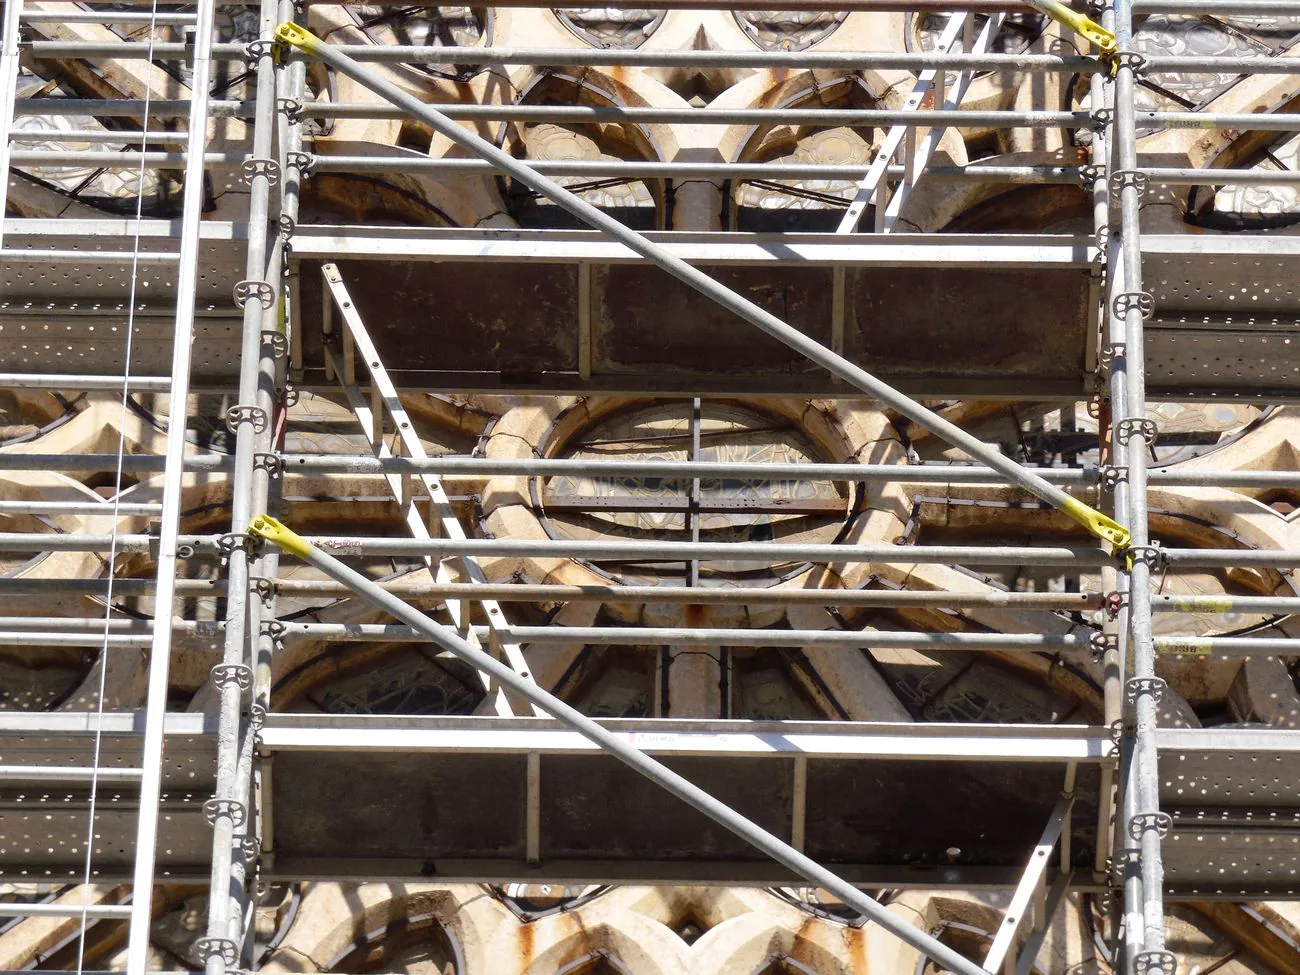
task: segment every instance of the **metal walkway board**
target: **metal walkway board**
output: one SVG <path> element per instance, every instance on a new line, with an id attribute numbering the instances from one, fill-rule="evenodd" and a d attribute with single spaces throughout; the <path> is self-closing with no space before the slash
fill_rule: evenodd
<path id="1" fill-rule="evenodd" d="M 456 880 L 785 884 L 792 879 L 777 866 L 566 729 L 542 718 L 272 715 L 262 730 L 260 747 L 269 760 L 273 835 L 266 838 L 265 874 L 278 879 Z M 1094 847 L 1097 772 L 1115 757 L 1107 729 L 1081 726 L 626 720 L 605 723 L 782 836 L 791 836 L 801 802 L 805 849 L 854 882 L 870 886 L 977 887 L 1014 885 L 1072 761 L 1080 771 L 1071 834 L 1075 865 L 1086 872 Z M 1163 807 L 1174 820 L 1165 851 L 1171 899 L 1300 898 L 1300 733 L 1268 729 L 1165 729 L 1160 732 Z M 88 783 L 24 782 L 10 772 L 0 790 L 0 879 L 74 881 L 81 875 L 89 812 Z M 215 716 L 168 714 L 159 848 L 160 878 L 201 882 L 209 874 L 210 830 L 202 809 L 214 786 Z M 124 769 L 138 762 L 143 718 L 136 712 L 94 713 L 0 714 L 0 765 L 90 766 L 96 728 L 102 728 L 101 765 Z M 133 855 L 134 787 L 115 782 L 98 788 L 95 822 L 97 876 L 105 880 L 129 877 Z M 528 816 L 529 754 L 538 756 L 533 816 Z M 796 787 L 795 761 L 807 762 L 806 790 Z M 525 856 L 532 829 L 540 859 Z M 954 802 L 966 812 L 958 821 L 950 815 Z"/>
<path id="2" fill-rule="evenodd" d="M 745 394 L 844 395 L 847 387 L 793 351 L 652 265 L 627 259 L 625 248 L 584 232 L 480 231 L 398 233 L 360 238 L 345 231 L 303 227 L 293 240 L 293 254 L 301 263 L 304 364 L 310 381 L 321 375 L 319 261 L 335 261 L 375 340 L 398 385 L 430 388 L 564 392 L 703 392 Z M 1092 267 L 1086 247 L 1027 238 L 998 246 L 972 238 L 838 242 L 828 235 L 672 234 L 648 235 L 806 334 L 906 391 L 940 395 L 1073 395 L 1089 371 Z M 924 263 L 942 252 L 952 263 L 940 267 Z"/>
<path id="3" fill-rule="evenodd" d="M 1300 896 L 1300 734 L 1266 729 L 1168 729 L 1159 732 L 1161 792 L 1161 808 L 1172 817 L 1172 827 L 1163 844 L 1166 882 L 1171 892 L 1207 899 L 1247 899 Z"/>

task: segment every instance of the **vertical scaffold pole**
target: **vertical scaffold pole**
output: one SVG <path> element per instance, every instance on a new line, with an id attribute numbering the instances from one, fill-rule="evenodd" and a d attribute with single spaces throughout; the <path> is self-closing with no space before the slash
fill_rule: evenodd
<path id="1" fill-rule="evenodd" d="M 1112 296 L 1122 291 L 1122 270 L 1112 254 L 1110 184 L 1105 174 L 1109 171 L 1113 141 L 1113 126 L 1100 126 L 1094 131 L 1090 159 L 1096 175 L 1093 190 L 1094 227 L 1101 271 L 1100 293 L 1102 338 L 1099 358 L 1103 368 L 1108 370 L 1108 397 L 1099 405 L 1098 435 L 1109 437 L 1113 418 L 1113 404 L 1126 402 L 1127 388 L 1123 322 L 1111 313 Z M 1127 629 L 1128 575 L 1107 567 L 1102 570 L 1103 590 L 1108 597 L 1107 616 L 1103 623 L 1103 709 L 1105 722 L 1111 729 L 1120 725 L 1123 718 L 1123 679 Z M 1115 769 L 1106 764 L 1101 771 L 1098 797 L 1095 872 L 1113 885 L 1113 868 L 1117 865 L 1121 847 L 1113 841 L 1119 792 Z M 1089 79 L 1091 109 L 1114 112 L 1114 78 L 1097 73 Z M 1128 527 L 1127 479 L 1117 475 L 1112 484 L 1112 513 L 1116 520 Z M 1111 895 L 1106 902 L 1112 934 L 1119 929 L 1116 921 L 1121 912 L 1121 899 Z M 1108 2 L 1101 12 L 1101 27 L 1110 33 L 1114 27 L 1114 9 Z M 1107 461 L 1119 475 L 1123 461 L 1115 453 L 1111 436 Z"/>
<path id="2" fill-rule="evenodd" d="M 279 168 L 272 158 L 276 119 L 276 70 L 269 41 L 280 13 L 278 0 L 261 0 L 259 45 L 252 50 L 257 69 L 251 157 L 245 167 L 250 186 L 246 267 L 246 281 L 242 282 L 243 316 L 238 401 L 228 418 L 236 437 L 231 493 L 231 536 L 236 542 L 228 551 L 226 627 L 222 661 L 212 672 L 221 697 L 218 727 L 216 785 L 209 816 L 214 830 L 207 931 L 201 945 L 207 975 L 222 975 L 237 964 L 243 947 L 249 867 L 256 852 L 257 826 L 253 812 L 251 784 L 256 730 L 252 720 L 258 690 L 255 678 L 262 653 L 259 603 L 250 599 L 250 551 L 240 541 L 246 534 L 253 510 L 266 508 L 269 471 L 255 463 L 259 450 L 268 450 L 273 430 L 277 349 L 284 348 L 274 328 L 266 330 L 268 313 L 276 314 L 282 244 L 269 247 L 271 186 Z"/>
<path id="3" fill-rule="evenodd" d="M 1143 57 L 1133 50 L 1133 0 L 1115 0 L 1114 15 L 1119 52 L 1116 72 L 1113 165 L 1110 175 L 1112 198 L 1119 201 L 1117 260 L 1123 275 L 1123 290 L 1116 289 L 1108 313 L 1123 321 L 1127 388 L 1125 401 L 1115 403 L 1114 440 L 1123 451 L 1128 480 L 1127 505 L 1132 545 L 1127 558 L 1129 581 L 1129 667 L 1124 696 L 1132 708 L 1131 756 L 1124 769 L 1125 807 L 1124 836 L 1137 843 L 1139 884 L 1126 882 L 1126 916 L 1133 926 L 1140 909 L 1142 928 L 1139 951 L 1135 930 L 1125 939 L 1132 949 L 1125 961 L 1137 975 L 1173 971 L 1177 962 L 1165 947 L 1161 842 L 1170 825 L 1168 815 L 1160 812 L 1156 728 L 1163 681 L 1156 676 L 1151 611 L 1151 573 L 1155 552 L 1150 546 L 1147 501 L 1147 456 L 1156 434 L 1155 425 L 1146 419 L 1144 327 L 1153 310 L 1154 298 L 1143 290 L 1140 208 L 1145 179 L 1138 169 L 1136 142 L 1135 77 Z M 1141 908 L 1131 900 L 1140 888 Z"/>
<path id="4" fill-rule="evenodd" d="M 198 0 L 191 86 L 191 109 L 187 139 L 171 375 L 171 419 L 167 434 L 154 609 L 156 620 L 167 621 L 172 618 L 183 480 L 195 308 L 199 270 L 199 235 L 205 186 L 204 161 L 208 135 L 208 111 L 215 0 Z M 154 626 L 150 648 L 139 811 L 133 879 L 132 910 L 129 926 L 127 971 L 132 975 L 143 975 L 148 963 L 153 881 L 161 783 L 164 721 L 167 705 L 172 626 Z"/>

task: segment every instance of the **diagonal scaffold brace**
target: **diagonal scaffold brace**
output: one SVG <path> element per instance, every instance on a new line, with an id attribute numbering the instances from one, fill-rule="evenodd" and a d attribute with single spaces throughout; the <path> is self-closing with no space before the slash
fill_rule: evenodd
<path id="1" fill-rule="evenodd" d="M 1128 529 L 1035 474 L 844 357 L 836 353 L 603 212 L 534 169 L 456 123 L 447 116 L 339 52 L 296 23 L 282 23 L 274 34 L 281 59 L 292 50 L 316 58 L 418 119 L 474 155 L 486 161 L 699 292 L 853 386 L 915 422 L 997 471 L 1012 483 L 1057 508 L 1110 546 L 1113 555 L 1121 555 L 1130 545 Z"/>
<path id="2" fill-rule="evenodd" d="M 312 544 L 272 517 L 263 515 L 251 520 L 249 533 L 273 543 L 284 552 L 298 558 L 424 635 L 441 647 L 580 734 L 617 759 L 659 785 L 813 885 L 825 889 L 840 900 L 957 975 L 987 975 L 981 967 L 879 903 L 868 895 L 650 756 L 631 745 L 496 658 L 467 641 Z"/>
<path id="3" fill-rule="evenodd" d="M 1093 44 L 1097 46 L 1103 58 L 1113 59 L 1117 52 L 1117 40 L 1114 34 L 1082 13 L 1074 10 L 1060 0 L 1024 0 L 1028 5 L 1061 24 L 1073 30 Z"/>

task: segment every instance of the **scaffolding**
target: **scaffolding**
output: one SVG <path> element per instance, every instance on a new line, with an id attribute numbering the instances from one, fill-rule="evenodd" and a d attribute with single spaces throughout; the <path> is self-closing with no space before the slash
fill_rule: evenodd
<path id="1" fill-rule="evenodd" d="M 1294 322 L 1257 329 L 1206 298 L 1232 289 L 1293 320 L 1300 245 L 1293 236 L 1142 234 L 1141 201 L 1150 187 L 1295 184 L 1296 173 L 1156 166 L 1138 151 L 1139 128 L 1300 132 L 1300 114 L 1140 110 L 1134 88 L 1147 72 L 1297 75 L 1300 56 L 1141 55 L 1133 47 L 1134 14 L 1292 14 L 1290 0 L 1121 0 L 1099 6 L 1089 37 L 1115 37 L 1115 52 L 1078 42 L 1075 53 L 996 54 L 1001 17 L 1030 8 L 1008 0 L 785 0 L 789 10 L 953 12 L 932 52 L 465 48 L 334 43 L 309 32 L 311 6 L 260 0 L 257 38 L 238 44 L 216 38 L 214 0 L 110 10 L 8 0 L 0 59 L 0 213 L 15 167 L 182 175 L 176 215 L 6 217 L 0 225 L 0 387 L 129 393 L 167 393 L 173 405 L 163 453 L 0 454 L 0 469 L 162 476 L 159 502 L 3 501 L 0 514 L 82 517 L 78 531 L 0 533 L 3 553 L 102 553 L 104 578 L 0 579 L 0 594 L 93 594 L 107 607 L 102 618 L 2 616 L 0 637 L 32 646 L 148 651 L 146 706 L 138 712 L 89 710 L 0 715 L 0 784 L 43 788 L 41 828 L 3 806 L 0 839 L 0 878 L 129 883 L 120 903 L 5 905 L 5 915 L 129 920 L 129 971 L 146 972 L 154 885 L 205 882 L 212 893 L 202 950 L 209 975 L 249 967 L 255 883 L 270 879 L 520 879 L 781 884 L 802 876 L 957 972 L 1028 971 L 1046 919 L 1069 889 L 1113 893 L 1110 937 L 1135 975 L 1177 970 L 1164 938 L 1166 899 L 1297 898 L 1295 836 L 1240 772 L 1265 766 L 1294 797 L 1300 740 L 1293 731 L 1160 729 L 1158 654 L 1288 655 L 1288 638 L 1153 634 L 1153 613 L 1297 610 L 1300 596 L 1161 596 L 1152 581 L 1164 567 L 1297 568 L 1300 551 L 1161 546 L 1151 538 L 1148 487 L 1300 487 L 1296 471 L 1147 470 L 1159 430 L 1146 413 L 1150 397 L 1295 400 L 1300 384 Z M 1104 664 L 1104 722 L 1095 727 L 589 719 L 532 682 L 528 647 L 570 643 L 1091 652 Z M 468 530 L 443 481 L 458 475 L 637 477 L 815 478 L 877 484 L 1000 485 L 1063 512 L 1092 536 L 1056 546 L 701 542 L 695 498 L 690 541 L 510 539 Z M 689 397 L 735 394 L 870 398 L 961 449 L 971 463 L 791 465 L 426 455 L 399 395 L 408 390 L 577 394 L 627 391 Z M 454 62 L 472 66 L 890 69 L 916 74 L 899 107 L 872 109 L 426 104 L 370 67 Z M 845 332 L 851 274 L 878 282 L 905 272 L 916 287 L 877 310 L 906 321 L 960 311 L 963 297 L 1009 271 L 1037 281 L 1074 311 L 1068 369 L 1047 357 L 1015 375 L 946 362 L 882 364 Z M 293 640 L 435 643 L 480 671 L 491 715 L 379 721 L 272 711 L 272 661 Z M 462 122 L 880 126 L 888 133 L 869 167 L 709 160 L 550 162 L 515 159 Z M 1092 634 L 512 625 L 510 604 L 601 601 L 1104 612 L 1105 624 Z M 858 186 L 836 233 L 637 232 L 556 181 L 587 179 L 851 179 Z M 591 230 L 433 229 L 300 222 L 304 181 L 332 174 L 503 175 L 565 209 Z M 736 375 L 697 364 L 610 363 L 606 346 L 621 326 L 596 314 L 609 268 L 659 269 L 796 353 Z M 938 770 L 963 782 L 997 771 L 1025 807 L 973 862 L 907 867 L 911 809 L 879 823 L 880 850 L 834 828 L 850 812 L 831 785 L 893 775 L 915 795 L 939 789 Z M 698 565 L 712 561 L 1092 567 L 1108 584 L 1096 592 L 999 594 L 699 587 Z M 539 265 L 554 274 L 555 357 L 521 369 L 488 355 L 456 368 L 406 363 L 399 350 L 427 333 L 455 342 L 456 323 L 424 316 L 457 275 L 474 274 L 507 294 Z M 907 233 L 899 217 L 916 185 L 936 181 L 1082 186 L 1092 194 L 1091 232 L 1031 235 Z M 1106 401 L 1098 466 L 1057 468 L 1015 462 L 917 400 L 970 395 Z M 410 536 L 296 535 L 274 521 L 286 473 L 381 478 Z M 987 958 L 977 964 L 883 910 L 862 887 L 1009 888 L 1012 906 Z M 646 790 L 626 771 L 600 773 L 641 798 L 645 844 L 574 852 L 547 781 L 575 791 L 603 752 L 669 791 Z M 937 147 L 949 128 L 1086 130 L 1087 162 L 1012 166 L 935 164 Z M 120 97 L 16 96 L 20 63 L 184 65 L 188 98 L 162 87 Z M 683 586 L 491 583 L 476 560 L 494 556 L 676 562 L 689 567 Z M 415 118 L 466 151 L 464 157 L 339 152 L 312 144 L 312 120 Z M 285 450 L 280 420 L 300 390 L 340 389 L 373 457 Z M 363 796 L 405 775 L 472 798 L 442 809 L 444 834 L 403 818 L 405 841 L 359 850 L 354 837 L 383 812 Z M 963 108 L 972 78 L 989 70 L 1086 79 L 1090 111 Z M 743 280 L 776 269 L 826 297 L 830 322 L 793 324 L 744 296 Z M 168 711 L 169 665 L 178 646 L 209 655 L 220 704 L 208 715 Z M 277 618 L 278 597 L 357 594 L 383 610 L 381 622 L 307 622 Z M 186 403 L 198 392 L 229 395 L 230 455 L 202 454 L 186 442 Z M 209 473 L 230 478 L 229 522 L 199 535 L 180 530 L 184 485 Z M 420 266 L 429 302 L 410 313 L 366 283 L 367 267 Z M 430 580 L 373 583 L 333 556 L 416 557 Z M 57 130 L 81 149 L 23 148 L 49 134 L 16 128 L 18 116 L 118 119 L 113 128 Z M 309 63 L 352 78 L 378 102 L 310 98 Z M 147 27 L 145 40 L 49 37 L 48 23 Z M 247 196 L 242 220 L 202 219 L 215 180 Z M 325 825 L 301 806 L 340 780 L 356 784 Z M 213 66 L 236 64 L 250 73 L 246 98 L 212 90 Z M 151 597 L 151 619 L 114 613 L 113 594 Z M 115 567 L 128 554 L 153 560 L 153 578 L 116 578 Z M 288 559 L 306 560 L 329 578 L 304 582 L 281 574 Z M 186 578 L 186 562 L 221 561 L 217 580 Z M 746 841 L 721 840 L 669 792 Z M 221 619 L 198 619 L 194 596 L 221 598 Z M 444 603 L 451 623 L 436 625 L 412 601 Z M 1191 778 L 1170 789 L 1160 767 L 1173 761 Z M 968 814 L 996 825 L 1006 813 L 993 802 Z M 922 293 L 942 275 L 948 308 Z M 685 0 L 664 9 L 714 8 L 707 0 Z M 80 289 L 105 300 L 87 310 Z"/>

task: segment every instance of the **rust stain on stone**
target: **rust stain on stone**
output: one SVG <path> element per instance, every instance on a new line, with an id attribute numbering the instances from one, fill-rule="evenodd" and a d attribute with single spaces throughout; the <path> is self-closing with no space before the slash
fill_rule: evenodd
<path id="1" fill-rule="evenodd" d="M 520 925 L 518 933 L 519 957 L 521 964 L 526 966 L 532 958 L 535 946 L 534 941 L 533 924 L 530 922 Z"/>

